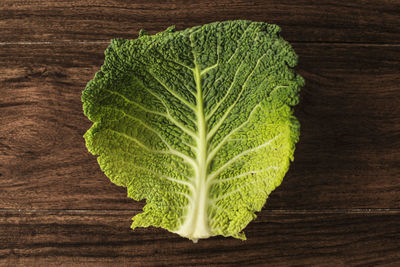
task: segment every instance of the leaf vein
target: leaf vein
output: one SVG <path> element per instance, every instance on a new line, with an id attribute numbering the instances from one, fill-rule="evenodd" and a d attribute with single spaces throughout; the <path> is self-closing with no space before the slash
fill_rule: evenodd
<path id="1" fill-rule="evenodd" d="M 214 127 L 213 127 L 209 133 L 209 137 L 207 138 L 211 138 L 220 127 L 223 123 L 228 115 L 229 115 L 231 110 L 235 107 L 246 87 L 250 77 L 252 76 L 254 72 L 257 68 L 259 63 L 261 60 L 266 54 L 263 54 L 257 61 L 256 65 L 252 71 L 247 77 L 245 81 L 241 87 L 241 91 L 240 92 L 236 98 L 234 102 L 227 110 L 222 117 Z"/>
<path id="2" fill-rule="evenodd" d="M 244 173 L 242 173 L 238 175 L 222 179 L 218 180 L 213 180 L 211 183 L 211 185 L 216 184 L 227 182 L 235 179 L 243 177 L 248 175 L 252 175 L 260 173 L 267 171 L 271 169 L 277 170 L 280 168 L 277 166 L 271 166 L 269 167 L 264 169 L 258 170 L 249 171 Z"/>
<path id="3" fill-rule="evenodd" d="M 212 173 L 209 177 L 209 181 L 211 181 L 223 171 L 243 156 L 252 152 L 254 152 L 260 149 L 268 146 L 280 136 L 283 134 L 281 133 L 261 145 L 257 146 L 257 147 L 246 150 L 240 153 L 228 161 L 222 166 L 217 170 Z"/>
<path id="4" fill-rule="evenodd" d="M 226 135 L 223 139 L 209 154 L 208 163 L 210 163 L 213 158 L 214 158 L 216 154 L 220 149 L 229 139 L 232 135 L 238 131 L 248 123 L 250 122 L 252 116 L 254 111 L 261 105 L 259 104 L 257 105 L 256 105 L 250 113 L 249 118 L 243 123 Z"/>
<path id="5" fill-rule="evenodd" d="M 164 117 L 169 120 L 173 123 L 184 132 L 194 139 L 196 139 L 196 137 L 195 133 L 191 131 L 191 130 L 184 126 L 171 116 L 171 115 L 168 110 L 168 108 L 163 100 L 156 95 L 154 94 L 150 91 L 146 89 L 146 90 L 159 100 L 162 104 L 166 110 L 167 114 L 161 113 L 156 111 L 150 110 L 146 108 L 134 101 L 115 91 L 110 90 L 108 89 L 104 89 L 104 90 L 116 95 L 117 95 L 126 101 L 126 102 L 131 103 L 146 112 Z"/>

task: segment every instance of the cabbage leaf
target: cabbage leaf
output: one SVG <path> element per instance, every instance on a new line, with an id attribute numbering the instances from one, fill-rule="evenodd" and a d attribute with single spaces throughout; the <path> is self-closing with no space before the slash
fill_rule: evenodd
<path id="1" fill-rule="evenodd" d="M 133 217 L 132 228 L 154 226 L 163 228 L 195 241 L 199 239 L 219 235 L 245 239 L 243 230 L 262 208 L 268 196 L 281 182 L 293 157 L 294 147 L 299 137 L 299 123 L 293 115 L 292 107 L 298 103 L 299 90 L 305 81 L 290 68 L 297 64 L 297 57 L 290 45 L 279 36 L 279 26 L 258 22 L 238 20 L 207 24 L 176 32 L 174 26 L 152 36 L 142 30 L 136 40 L 113 39 L 106 51 L 104 64 L 88 84 L 82 95 L 84 113 L 94 123 L 84 136 L 88 150 L 94 155 L 98 155 L 98 162 L 102 170 L 113 183 L 127 188 L 128 197 L 138 201 L 146 200 L 143 212 Z"/>

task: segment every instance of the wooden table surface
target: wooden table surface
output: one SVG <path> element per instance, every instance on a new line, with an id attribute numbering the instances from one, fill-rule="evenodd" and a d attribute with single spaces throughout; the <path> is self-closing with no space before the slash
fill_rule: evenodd
<path id="1" fill-rule="evenodd" d="M 183 266 L 233 266 L 265 265 L 278 266 L 310 265 L 327 266 L 400 266 L 400 0 L 302 1 L 158 1 L 96 0 L 80 1 L 0 0 L 0 266 Z M 301 123 L 301 138 L 295 153 L 295 160 L 280 187 L 273 192 L 264 208 L 246 229 L 247 241 L 218 237 L 193 243 L 161 229 L 153 228 L 130 229 L 131 217 L 139 212 L 144 204 L 127 198 L 125 189 L 112 184 L 101 171 L 94 157 L 86 149 L 82 136 L 91 124 L 82 112 L 81 91 L 103 63 L 105 49 L 112 37 L 136 38 L 141 27 L 154 34 L 173 24 L 180 29 L 219 20 L 246 19 L 279 24 L 282 29 L 282 36 L 291 42 L 299 57 L 299 64 L 295 69 L 307 80 L 301 94 L 301 103 L 294 110 Z"/>

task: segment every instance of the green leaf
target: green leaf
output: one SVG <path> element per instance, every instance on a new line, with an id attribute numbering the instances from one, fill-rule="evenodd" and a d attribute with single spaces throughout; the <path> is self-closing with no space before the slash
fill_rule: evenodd
<path id="1" fill-rule="evenodd" d="M 292 114 L 291 106 L 297 104 L 300 87 L 305 83 L 290 67 L 296 66 L 297 57 L 289 44 L 279 36 L 280 27 L 264 23 L 239 20 L 213 23 L 180 31 L 172 27 L 161 33 L 149 35 L 142 31 L 137 40 L 114 39 L 106 51 L 104 64 L 84 90 L 82 98 L 85 115 L 94 123 L 84 136 L 88 150 L 97 157 L 100 167 L 113 183 L 127 188 L 128 196 L 137 201 L 145 199 L 147 203 L 142 212 L 133 218 L 132 228 L 154 226 L 163 228 L 195 241 L 200 238 L 220 235 L 246 239 L 242 231 L 263 207 L 269 194 L 279 185 L 288 169 L 299 134 L 299 124 Z"/>

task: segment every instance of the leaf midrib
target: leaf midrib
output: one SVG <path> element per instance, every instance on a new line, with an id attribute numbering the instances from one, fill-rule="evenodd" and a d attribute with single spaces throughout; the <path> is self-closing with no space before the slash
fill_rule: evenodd
<path id="1" fill-rule="evenodd" d="M 207 138 L 208 132 L 206 119 L 205 115 L 203 93 L 201 82 L 202 73 L 198 65 L 194 64 L 196 68 L 192 69 L 195 81 L 197 94 L 196 95 L 196 112 L 198 135 L 196 140 L 197 146 L 195 177 L 193 181 L 193 187 L 194 186 L 192 206 L 188 211 L 188 215 L 186 221 L 177 232 L 184 235 L 195 241 L 199 238 L 205 238 L 210 236 L 211 232 L 209 228 L 207 211 L 208 207 L 208 195 L 209 187 L 207 183 L 208 173 L 208 142 Z"/>

